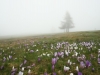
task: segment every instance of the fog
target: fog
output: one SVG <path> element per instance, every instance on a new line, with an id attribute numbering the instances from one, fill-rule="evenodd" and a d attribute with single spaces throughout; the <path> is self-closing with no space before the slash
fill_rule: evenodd
<path id="1" fill-rule="evenodd" d="M 61 26 L 61 22 L 65 17 L 66 13 L 69 12 L 74 24 L 75 28 L 71 29 L 70 28 L 70 32 L 77 31 L 97 30 L 100 30 L 100 0 L 0 0 L 0 37 L 5 36 L 13 36 L 28 35 L 45 34 L 52 33 L 56 33 L 63 32 L 63 30 L 60 30 L 59 27 Z"/>

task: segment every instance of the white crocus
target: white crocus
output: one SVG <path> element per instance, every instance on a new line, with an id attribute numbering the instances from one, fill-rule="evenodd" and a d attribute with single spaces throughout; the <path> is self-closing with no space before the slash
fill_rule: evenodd
<path id="1" fill-rule="evenodd" d="M 19 71 L 18 75 L 23 75 L 23 72 Z"/>
<path id="2" fill-rule="evenodd" d="M 36 52 L 40 51 L 38 50 L 37 48 Z"/>
<path id="3" fill-rule="evenodd" d="M 32 73 L 31 72 L 30 68 L 28 71 L 28 74 Z"/>
<path id="4" fill-rule="evenodd" d="M 47 54 L 43 53 L 44 56 Z"/>
<path id="5" fill-rule="evenodd" d="M 78 71 L 79 71 L 79 69 L 77 65 L 75 70 Z"/>
<path id="6" fill-rule="evenodd" d="M 12 70 L 14 70 L 14 66 L 13 65 Z"/>
<path id="7" fill-rule="evenodd" d="M 50 55 L 51 54 L 47 54 L 48 58 Z"/>
<path id="8" fill-rule="evenodd" d="M 98 49 L 98 53 L 100 53 L 100 49 Z"/>
<path id="9" fill-rule="evenodd" d="M 22 71 L 24 71 L 24 67 L 22 67 Z"/>
<path id="10" fill-rule="evenodd" d="M 64 67 L 64 71 L 69 71 L 70 68 L 65 66 Z"/>
<path id="11" fill-rule="evenodd" d="M 79 53 L 75 52 L 75 56 L 79 55 L 77 54 Z"/>
<path id="12" fill-rule="evenodd" d="M 68 50 L 65 50 L 65 55 L 69 56 L 68 55 L 70 54 L 66 51 Z"/>
<path id="13" fill-rule="evenodd" d="M 70 73 L 70 75 L 75 75 L 72 73 Z"/>
<path id="14" fill-rule="evenodd" d="M 68 59 L 68 65 L 70 63 L 70 59 Z"/>
<path id="15" fill-rule="evenodd" d="M 73 62 L 68 63 L 71 65 L 72 63 Z"/>

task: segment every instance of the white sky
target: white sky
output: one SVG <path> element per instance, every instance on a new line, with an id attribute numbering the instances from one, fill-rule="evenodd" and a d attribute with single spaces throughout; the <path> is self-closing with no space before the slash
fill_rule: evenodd
<path id="1" fill-rule="evenodd" d="M 63 31 L 58 28 L 61 26 L 61 22 L 65 17 L 66 12 L 68 11 L 70 14 L 73 20 L 75 28 L 74 28 L 69 31 L 76 31 L 93 30 L 100 30 L 100 0 L 0 0 L 0 36 L 4 36 L 19 35 L 28 35 L 32 34 L 32 35 L 36 34 L 49 33 L 56 33 L 61 32 Z"/>

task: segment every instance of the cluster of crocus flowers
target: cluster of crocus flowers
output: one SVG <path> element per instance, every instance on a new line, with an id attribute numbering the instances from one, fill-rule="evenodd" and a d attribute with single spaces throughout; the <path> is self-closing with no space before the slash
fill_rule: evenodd
<path id="1" fill-rule="evenodd" d="M 77 62 L 81 65 L 79 67 L 82 68 L 86 68 L 84 67 L 89 68 L 91 66 L 91 62 L 90 60 L 86 60 L 86 58 L 85 54 L 86 50 L 85 51 L 83 47 L 80 47 L 80 48 L 76 45 L 81 45 L 88 49 L 91 49 L 93 46 L 93 44 L 89 42 L 84 42 L 77 44 L 76 43 L 70 44 L 67 42 L 58 42 L 56 46 L 52 44 L 50 47 L 52 50 L 51 49 L 51 54 L 48 53 L 50 52 L 42 52 L 41 55 L 40 54 L 37 60 L 39 63 L 41 60 L 42 56 L 49 57 L 51 55 L 55 57 L 53 58 L 52 59 L 52 67 L 51 65 L 52 71 L 53 69 L 52 75 L 56 75 L 55 69 L 57 61 L 58 61 L 59 58 L 60 60 L 60 56 L 62 60 L 62 58 L 66 58 L 66 55 L 68 59 L 70 56 L 71 59 L 70 55 L 72 54 L 73 57 L 79 61 Z M 23 62 L 22 63 L 21 65 L 20 63 L 20 68 L 22 68 L 21 71 L 19 71 L 18 75 L 23 75 L 24 73 L 24 67 L 28 69 L 30 71 L 27 71 L 28 75 L 32 74 L 31 73 L 31 72 L 30 68 L 35 65 L 34 63 L 30 66 L 24 66 L 27 65 L 28 61 L 28 60 L 25 59 L 28 57 L 25 57 Z M 72 67 L 71 63 L 72 64 L 71 60 L 69 58 L 67 62 L 67 64 L 70 64 L 66 66 L 64 66 L 64 71 L 67 72 L 67 71 L 71 72 Z M 13 55 L 13 51 L 11 51 L 11 53 L 7 56 L 8 55 L 4 55 L 3 60 L 2 58 L 3 62 L 7 61 L 7 59 L 12 59 L 12 56 L 14 59 Z M 35 52 L 36 53 L 40 51 L 38 49 L 34 50 L 27 49 L 29 50 L 27 51 L 26 52 L 30 54 L 31 52 L 31 54 Z M 79 66 L 74 65 L 76 66 L 75 70 L 76 70 L 78 75 L 82 75 L 82 72 L 80 72 L 78 67 Z M 100 48 L 98 51 L 98 62 L 100 65 Z M 13 75 L 15 74 L 17 69 L 13 68 L 11 72 L 12 74 Z M 43 45 L 43 49 L 41 50 L 45 50 L 46 47 L 46 49 L 48 48 L 47 45 Z M 53 55 L 53 49 L 57 49 L 56 50 Z M 29 45 L 31 44 L 28 44 L 27 47 L 24 48 L 28 48 L 30 47 Z M 33 45 L 33 44 L 30 46 L 34 47 L 37 45 Z M 74 75 L 74 73 L 70 73 L 70 75 Z M 0 70 L 1 69 L 5 66 L 1 66 Z M 49 75 L 46 73 L 44 73 L 44 75 Z M 94 68 L 92 68 L 92 71 L 94 71 Z M 17 47 L 20 48 L 22 47 Z M 64 50 L 59 50 L 62 49 Z M 79 53 L 78 51 L 79 48 Z M 4 50 L 3 53 L 5 52 Z M 83 52 L 84 54 L 81 53 Z M 91 56 L 93 57 L 92 54 Z M 71 66 L 71 67 L 67 67 L 70 66 Z M 2 53 L 1 54 L 2 56 Z"/>

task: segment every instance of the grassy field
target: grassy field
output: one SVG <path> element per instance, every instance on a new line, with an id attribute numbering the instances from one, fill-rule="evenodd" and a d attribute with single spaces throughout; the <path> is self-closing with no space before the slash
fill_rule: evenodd
<path id="1" fill-rule="evenodd" d="M 100 55 L 100 31 L 87 31 L 85 32 L 74 32 L 58 34 L 46 35 L 37 36 L 21 38 L 14 38 L 10 39 L 0 40 L 0 75 L 100 75 L 100 59 L 99 61 Z"/>

